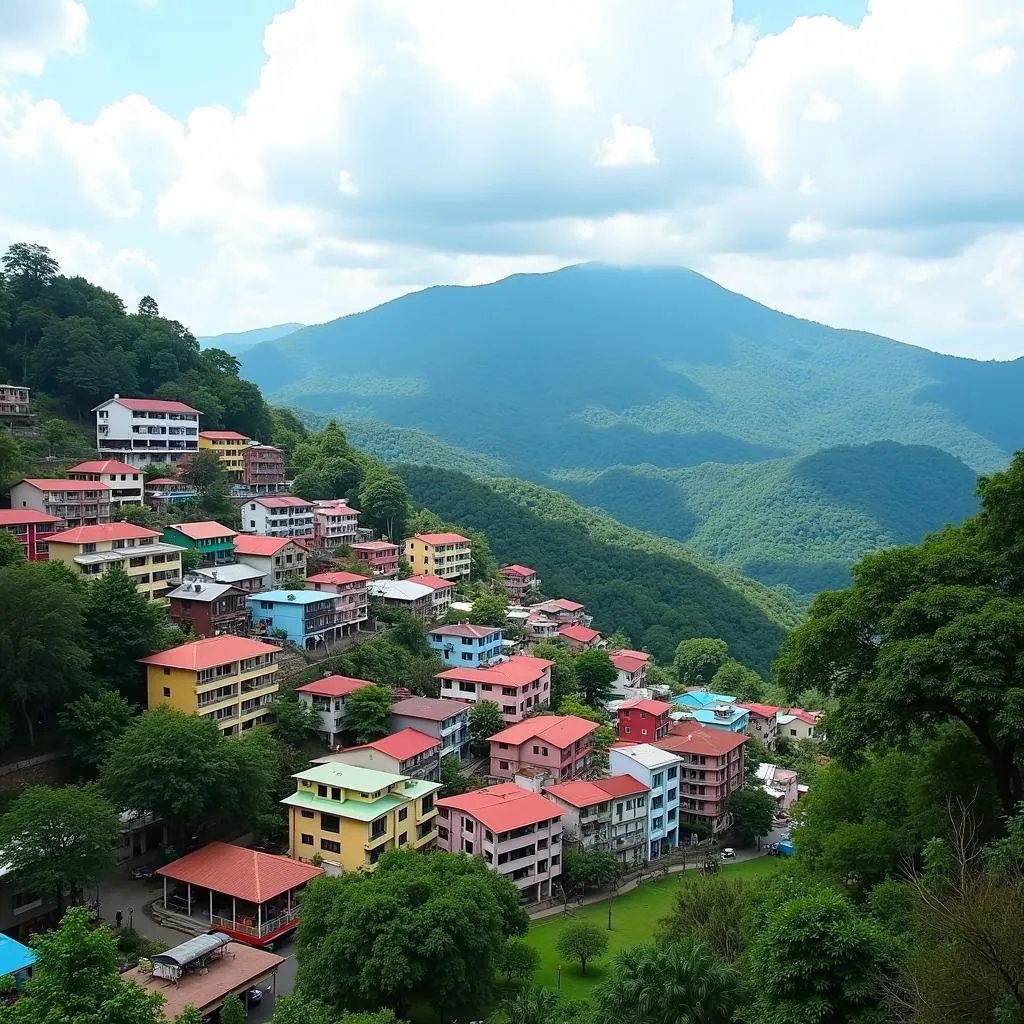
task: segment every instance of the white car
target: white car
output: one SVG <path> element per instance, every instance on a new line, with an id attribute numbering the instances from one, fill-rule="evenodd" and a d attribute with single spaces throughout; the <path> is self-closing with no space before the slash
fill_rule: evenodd
<path id="1" fill-rule="evenodd" d="M 736 854 L 734 848 L 724 848 L 721 854 L 721 859 L 730 859 L 735 858 Z"/>

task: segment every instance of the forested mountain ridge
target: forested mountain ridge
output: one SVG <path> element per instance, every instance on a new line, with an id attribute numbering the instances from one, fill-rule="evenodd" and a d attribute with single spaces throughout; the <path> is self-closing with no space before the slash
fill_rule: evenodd
<path id="1" fill-rule="evenodd" d="M 199 336 L 197 340 L 201 348 L 219 348 L 236 356 L 259 343 L 279 340 L 306 326 L 299 323 L 286 323 L 269 327 L 239 332 L 229 332 L 211 336 Z"/>

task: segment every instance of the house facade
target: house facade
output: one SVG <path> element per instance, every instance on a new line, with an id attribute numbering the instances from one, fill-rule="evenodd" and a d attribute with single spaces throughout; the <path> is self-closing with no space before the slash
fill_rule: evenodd
<path id="1" fill-rule="evenodd" d="M 668 702 L 645 698 L 624 701 L 617 709 L 618 738 L 623 741 L 638 743 L 651 743 L 668 735 L 671 722 L 669 716 L 674 706 Z"/>
<path id="2" fill-rule="evenodd" d="M 407 582 L 427 587 L 433 591 L 432 608 L 432 617 L 435 621 L 445 617 L 451 605 L 455 587 L 454 583 L 437 576 L 420 574 L 408 577 Z"/>
<path id="3" fill-rule="evenodd" d="M 145 482 L 144 489 L 145 504 L 157 511 L 162 511 L 171 507 L 182 504 L 197 497 L 198 493 L 196 488 L 178 479 L 161 477 L 151 479 Z"/>
<path id="4" fill-rule="evenodd" d="M 314 543 L 317 548 L 331 551 L 342 546 L 350 546 L 357 541 L 359 511 L 349 506 L 346 499 L 326 499 L 313 502 L 313 533 Z"/>
<path id="5" fill-rule="evenodd" d="M 243 449 L 242 454 L 243 467 L 242 474 L 242 481 L 245 486 L 252 489 L 256 493 L 274 493 L 283 488 L 286 482 L 286 464 L 285 453 L 279 448 L 270 445 L 258 444 L 250 444 Z"/>
<path id="6" fill-rule="evenodd" d="M 635 690 L 645 687 L 647 668 L 651 656 L 645 652 L 629 650 L 617 650 L 609 653 L 610 658 L 618 673 L 617 678 L 612 685 L 614 694 L 617 698 L 628 699 L 635 695 Z"/>
<path id="7" fill-rule="evenodd" d="M 703 689 L 692 689 L 676 696 L 673 700 L 677 712 L 681 712 L 683 716 L 704 726 L 743 734 L 747 732 L 750 716 L 745 707 L 736 703 L 735 697 L 716 693 Z"/>
<path id="8" fill-rule="evenodd" d="M 144 479 L 140 469 L 118 461 L 112 459 L 82 462 L 68 470 L 67 475 L 70 480 L 104 483 L 108 486 L 112 517 L 116 516 L 117 510 L 124 505 L 144 505 Z"/>
<path id="9" fill-rule="evenodd" d="M 235 560 L 234 539 L 236 535 L 235 531 L 215 521 L 200 521 L 202 522 L 178 523 L 166 527 L 163 532 L 164 542 L 195 551 L 198 557 L 198 567 L 205 568 L 227 565 Z"/>
<path id="10" fill-rule="evenodd" d="M 519 564 L 505 565 L 501 570 L 503 583 L 511 601 L 517 604 L 523 604 L 533 592 L 539 588 L 539 579 L 536 570 Z"/>
<path id="11" fill-rule="evenodd" d="M 354 557 L 365 564 L 371 571 L 374 576 L 383 577 L 388 577 L 396 575 L 398 571 L 401 551 L 398 545 L 385 540 L 367 540 L 351 544 L 350 548 Z"/>
<path id="12" fill-rule="evenodd" d="M 609 752 L 609 765 L 611 777 L 626 775 L 647 787 L 647 831 L 648 843 L 645 858 L 652 861 L 679 845 L 680 832 L 679 827 L 679 778 L 682 759 L 679 755 L 649 744 L 638 744 L 630 746 L 613 746 Z"/>
<path id="13" fill-rule="evenodd" d="M 50 536 L 63 530 L 64 526 L 63 520 L 56 516 L 26 508 L 16 509 L 0 509 L 0 529 L 6 530 L 22 545 L 24 556 L 27 561 L 46 561 L 49 557 L 47 540 Z"/>
<path id="14" fill-rule="evenodd" d="M 739 703 L 738 706 L 744 709 L 749 713 L 748 734 L 758 739 L 769 749 L 775 749 L 779 733 L 779 727 L 778 716 L 782 709 L 776 706 L 757 703 Z"/>
<path id="15" fill-rule="evenodd" d="M 306 578 L 307 586 L 318 593 L 333 593 L 336 597 L 336 606 L 339 616 L 339 622 L 346 634 L 356 632 L 368 619 L 368 606 L 367 577 L 358 574 L 340 571 L 334 571 L 315 574 Z"/>
<path id="16" fill-rule="evenodd" d="M 469 755 L 469 739 L 468 716 L 470 705 L 456 701 L 422 697 L 411 697 L 394 702 L 389 726 L 394 731 L 410 728 L 437 739 L 441 742 L 440 759 L 453 756 L 463 759 Z"/>
<path id="17" fill-rule="evenodd" d="M 313 503 L 294 496 L 262 496 L 246 501 L 241 510 L 243 532 L 247 533 L 280 538 L 309 538 L 313 536 L 314 514 Z"/>
<path id="18" fill-rule="evenodd" d="M 560 626 L 567 625 L 589 625 L 591 620 L 583 604 L 568 599 L 560 598 L 538 603 L 530 606 L 530 611 L 556 621 Z"/>
<path id="19" fill-rule="evenodd" d="M 11 510 L 32 509 L 61 519 L 67 529 L 110 522 L 110 499 L 109 486 L 104 483 L 58 479 L 27 478 L 11 487 Z"/>
<path id="20" fill-rule="evenodd" d="M 411 728 L 406 728 L 369 743 L 339 750 L 325 756 L 315 759 L 315 763 L 342 763 L 377 770 L 433 782 L 440 782 L 441 740 Z"/>
<path id="21" fill-rule="evenodd" d="M 760 764 L 756 771 L 756 777 L 761 786 L 775 801 L 779 811 L 787 811 L 800 797 L 798 772 L 765 762 Z"/>
<path id="22" fill-rule="evenodd" d="M 546 705 L 550 699 L 551 669 L 553 663 L 545 659 L 517 655 L 484 668 L 451 668 L 435 677 L 440 681 L 440 698 L 472 703 L 481 700 L 491 700 L 498 704 L 504 722 L 511 724 L 523 720 L 536 705 Z"/>
<path id="23" fill-rule="evenodd" d="M 30 388 L 11 384 L 0 384 L 0 419 L 9 421 L 27 418 L 31 415 Z"/>
<path id="24" fill-rule="evenodd" d="M 346 730 L 348 698 L 357 690 L 375 684 L 368 680 L 331 674 L 307 684 L 297 687 L 296 691 L 299 702 L 319 713 L 321 720 L 319 732 L 320 738 L 332 747 L 339 745 Z"/>
<path id="25" fill-rule="evenodd" d="M 428 634 L 428 643 L 445 665 L 453 666 L 484 667 L 502 654 L 502 630 L 493 627 L 464 624 L 433 627 Z"/>
<path id="26" fill-rule="evenodd" d="M 627 775 L 593 781 L 572 781 L 544 787 L 543 793 L 563 809 L 563 843 L 568 847 L 571 843 L 583 852 L 599 851 L 613 854 L 625 870 L 645 862 L 647 847 L 647 807 L 648 791 L 644 784 Z"/>
<path id="27" fill-rule="evenodd" d="M 824 740 L 824 733 L 821 724 L 824 712 L 818 711 L 809 711 L 798 708 L 781 709 L 777 717 L 778 721 L 778 736 L 783 737 L 792 742 L 796 742 L 802 739 L 808 739 L 819 741 Z"/>
<path id="28" fill-rule="evenodd" d="M 189 628 L 200 637 L 227 635 L 248 635 L 250 619 L 244 591 L 229 584 L 215 582 L 209 578 L 197 575 L 189 575 L 181 585 L 167 593 L 169 619 L 177 625 Z"/>
<path id="29" fill-rule="evenodd" d="M 627 774 L 596 780 L 595 785 L 610 797 L 610 840 L 609 851 L 617 857 L 624 869 L 644 863 L 649 847 L 648 827 L 649 823 L 648 809 L 649 791 L 645 784 Z"/>
<path id="30" fill-rule="evenodd" d="M 269 589 L 277 589 L 291 577 L 305 581 L 307 570 L 306 566 L 307 556 L 306 551 L 291 539 L 240 534 L 234 538 L 233 548 L 235 557 L 240 561 L 260 571 L 264 576 Z"/>
<path id="31" fill-rule="evenodd" d="M 604 642 L 600 632 L 588 626 L 580 624 L 561 625 L 558 631 L 559 637 L 574 652 L 599 648 Z"/>
<path id="32" fill-rule="evenodd" d="M 303 649 L 310 649 L 319 645 L 325 645 L 342 635 L 343 631 L 336 605 L 336 595 L 306 590 L 272 590 L 246 596 L 251 615 L 253 632 L 267 636 L 279 636 L 283 633 L 289 642 Z"/>
<path id="33" fill-rule="evenodd" d="M 460 580 L 469 578 L 471 566 L 471 545 L 468 539 L 457 533 L 426 533 L 407 538 L 403 545 L 403 554 L 413 574 L 435 575 L 448 580 Z"/>
<path id="34" fill-rule="evenodd" d="M 490 737 L 490 777 L 496 779 L 511 780 L 524 768 L 530 768 L 549 777 L 555 782 L 578 778 L 592 768 L 594 763 L 594 736 L 598 727 L 596 723 L 574 716 L 536 715 L 509 727 Z"/>
<path id="35" fill-rule="evenodd" d="M 250 438 L 236 431 L 226 430 L 207 430 L 198 432 L 198 450 L 211 450 L 217 453 L 222 466 L 232 481 L 241 482 L 243 478 L 244 462 L 244 451 L 252 442 Z"/>
<path id="36" fill-rule="evenodd" d="M 97 446 L 101 458 L 114 458 L 134 466 L 143 467 L 148 464 L 178 464 L 192 457 L 197 452 L 200 412 L 181 402 L 139 398 L 122 398 L 116 393 L 113 398 L 95 407 Z"/>

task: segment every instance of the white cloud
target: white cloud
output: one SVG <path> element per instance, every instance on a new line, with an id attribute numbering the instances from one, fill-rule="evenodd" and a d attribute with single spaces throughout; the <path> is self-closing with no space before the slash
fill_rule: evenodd
<path id="1" fill-rule="evenodd" d="M 1004 45 L 989 49 L 972 60 L 971 65 L 975 70 L 985 74 L 997 74 L 1013 63 L 1016 58 L 1016 52 L 1012 47 Z"/>
<path id="2" fill-rule="evenodd" d="M 58 53 L 77 53 L 84 47 L 88 18 L 86 7 L 78 0 L 4 0 L 0 5 L 0 83 L 6 75 L 42 73 L 48 55 Z"/>
<path id="3" fill-rule="evenodd" d="M 821 92 L 814 92 L 803 115 L 804 120 L 813 122 L 826 123 L 836 120 L 842 111 L 839 104 L 828 100 Z"/>
<path id="4" fill-rule="evenodd" d="M 787 232 L 787 238 L 791 241 L 801 245 L 810 245 L 822 240 L 826 236 L 827 232 L 825 225 L 819 221 L 805 218 L 791 224 Z"/>
<path id="5" fill-rule="evenodd" d="M 651 130 L 641 125 L 626 124 L 621 114 L 614 114 L 612 120 L 612 132 L 602 145 L 598 165 L 605 167 L 616 167 L 654 164 L 659 162 L 654 150 L 654 138 Z"/>

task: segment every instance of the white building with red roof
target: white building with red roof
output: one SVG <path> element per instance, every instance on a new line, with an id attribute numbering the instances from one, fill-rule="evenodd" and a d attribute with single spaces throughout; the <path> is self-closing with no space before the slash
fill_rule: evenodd
<path id="1" fill-rule="evenodd" d="M 618 677 L 612 686 L 615 696 L 621 698 L 628 698 L 634 696 L 636 690 L 645 686 L 647 667 L 651 659 L 650 655 L 645 652 L 621 649 L 609 653 L 610 658 L 618 673 Z"/>
<path id="2" fill-rule="evenodd" d="M 531 612 L 556 621 L 560 626 L 581 624 L 589 627 L 592 620 L 590 616 L 586 614 L 585 606 L 578 602 L 563 598 L 544 601 L 529 606 Z"/>
<path id="3" fill-rule="evenodd" d="M 267 495 L 252 498 L 246 501 L 241 510 L 243 533 L 283 538 L 312 538 L 314 531 L 314 504 L 304 499 L 292 496 Z"/>
<path id="4" fill-rule="evenodd" d="M 182 402 L 145 398 L 123 398 L 117 394 L 93 409 L 96 419 L 97 449 L 102 457 L 118 459 L 132 466 L 143 467 L 148 464 L 178 464 L 194 456 L 198 449 L 200 412 Z"/>
<path id="5" fill-rule="evenodd" d="M 647 798 L 649 791 L 644 784 L 627 775 L 593 781 L 577 780 L 546 786 L 542 792 L 557 803 L 563 810 L 563 840 L 566 845 L 574 843 L 584 852 L 595 851 L 609 852 L 615 855 L 624 868 L 645 862 L 647 846 Z"/>
<path id="6" fill-rule="evenodd" d="M 433 593 L 431 605 L 434 620 L 439 620 L 447 614 L 452 601 L 455 589 L 455 583 L 433 574 L 417 574 L 409 577 L 405 582 L 409 582 L 429 588 Z"/>
<path id="7" fill-rule="evenodd" d="M 536 570 L 520 564 L 512 564 L 502 567 L 501 572 L 504 585 L 511 599 L 516 603 L 522 603 L 535 591 L 539 588 L 539 578 Z"/>
<path id="8" fill-rule="evenodd" d="M 516 655 L 484 668 L 452 668 L 438 674 L 441 698 L 473 703 L 479 700 L 490 700 L 498 704 L 504 721 L 509 724 L 521 721 L 537 704 L 547 704 L 550 699 L 551 673 L 552 661 L 523 655 Z"/>
<path id="9" fill-rule="evenodd" d="M 72 480 L 100 482 L 108 484 L 112 515 L 123 505 L 142 505 L 144 501 L 144 478 L 140 469 L 115 459 L 84 461 L 67 470 L 67 477 Z"/>
<path id="10" fill-rule="evenodd" d="M 536 715 L 508 727 L 490 737 L 490 777 L 497 779 L 513 779 L 522 768 L 531 768 L 544 773 L 553 781 L 564 781 L 577 778 L 593 767 L 594 736 L 598 728 L 597 723 L 572 715 Z"/>
<path id="11" fill-rule="evenodd" d="M 320 713 L 321 721 L 319 735 L 329 746 L 334 747 L 341 743 L 346 728 L 348 699 L 356 690 L 374 685 L 373 681 L 333 674 L 296 688 L 299 702 Z"/>
<path id="12" fill-rule="evenodd" d="M 471 571 L 471 544 L 468 538 L 453 532 L 418 533 L 403 542 L 403 553 L 412 573 L 435 575 L 448 580 L 468 579 Z"/>
<path id="13" fill-rule="evenodd" d="M 234 549 L 236 558 L 264 574 L 268 589 L 278 589 L 290 576 L 302 580 L 306 579 L 307 551 L 292 539 L 280 537 L 240 534 L 234 537 Z"/>
<path id="14" fill-rule="evenodd" d="M 101 482 L 40 478 L 25 478 L 11 488 L 11 507 L 15 510 L 31 509 L 61 519 L 68 528 L 105 523 L 110 521 L 110 486 Z"/>
<path id="15" fill-rule="evenodd" d="M 438 800 L 438 847 L 448 852 L 482 857 L 490 869 L 511 879 L 527 903 L 537 902 L 551 897 L 553 884 L 562 873 L 562 808 L 552 800 L 512 783 L 505 783 Z"/>
<path id="16" fill-rule="evenodd" d="M 330 754 L 314 759 L 315 763 L 340 763 L 363 767 L 433 782 L 440 781 L 441 742 L 438 738 L 412 728 L 404 728 L 372 742 L 337 750 Z"/>
<path id="17" fill-rule="evenodd" d="M 820 741 L 824 739 L 824 732 L 822 728 L 822 720 L 824 712 L 791 707 L 778 711 L 778 735 L 792 742 L 804 739 L 810 739 Z"/>

